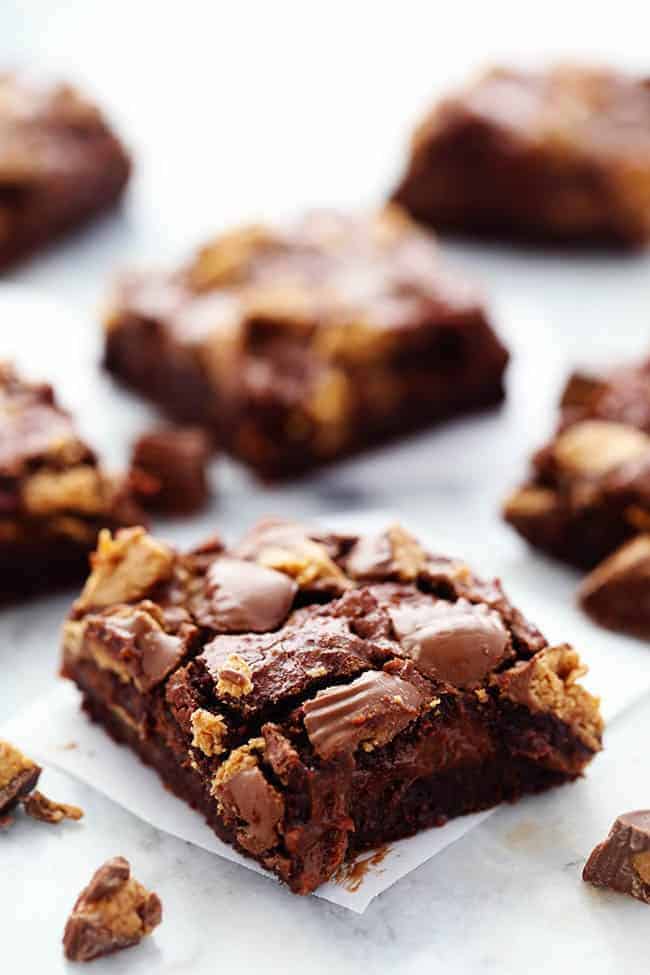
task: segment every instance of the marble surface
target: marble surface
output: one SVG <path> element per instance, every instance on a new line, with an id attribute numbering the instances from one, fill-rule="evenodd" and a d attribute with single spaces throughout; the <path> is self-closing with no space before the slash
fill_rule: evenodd
<path id="1" fill-rule="evenodd" d="M 394 180 L 410 125 L 433 93 L 485 60 L 515 55 L 522 60 L 574 53 L 645 65 L 647 32 L 634 19 L 641 6 L 621 0 L 616 20 L 591 8 L 588 32 L 578 8 L 552 0 L 536 11 L 505 1 L 482 6 L 458 1 L 440 21 L 434 5 L 396 4 L 213 4 L 93 3 L 88 0 L 6 0 L 0 7 L 0 59 L 5 63 L 34 63 L 86 83 L 106 104 L 136 152 L 139 167 L 124 211 L 18 271 L 0 285 L 0 355 L 14 355 L 30 370 L 64 382 L 64 400 L 83 413 L 84 429 L 115 464 L 124 459 L 128 438 L 148 421 L 151 413 L 93 371 L 98 352 L 97 309 L 112 269 L 134 260 L 172 259 L 233 220 L 272 216 L 314 204 L 357 205 L 383 198 Z M 0 839 L 0 924 L 3 972 L 67 972 L 58 944 L 64 920 L 78 890 L 101 859 L 124 852 L 140 877 L 163 896 L 167 920 L 145 946 L 94 965 L 93 971 L 201 975 L 215 970 L 307 972 L 415 972 L 443 965 L 446 972 L 519 972 L 645 970 L 647 908 L 630 900 L 594 891 L 579 882 L 583 860 L 620 810 L 649 804 L 650 790 L 643 743 L 650 727 L 650 700 L 642 700 L 612 722 L 606 746 L 582 783 L 498 812 L 469 834 L 379 897 L 361 918 L 314 898 L 298 899 L 266 880 L 151 828 L 90 789 L 48 768 L 42 785 L 51 795 L 84 806 L 86 821 L 56 829 L 23 821 Z M 525 551 L 497 519 L 499 501 L 521 474 L 529 448 L 545 437 L 561 379 L 575 363 L 604 363 L 647 349 L 650 319 L 650 261 L 647 256 L 579 255 L 520 251 L 447 242 L 451 259 L 481 281 L 494 309 L 495 322 L 513 349 L 508 403 L 493 414 L 456 423 L 285 488 L 265 492 L 233 463 L 216 464 L 213 473 L 218 489 L 211 511 L 196 520 L 156 526 L 176 542 L 198 538 L 210 526 L 232 535 L 265 512 L 299 515 L 381 507 L 454 541 L 458 553 L 482 540 L 484 566 L 511 552 L 512 583 L 524 608 L 543 590 L 558 602 L 557 618 L 538 620 L 548 631 L 572 625 L 566 613 L 577 577 Z M 57 631 L 71 597 L 64 594 L 0 614 L 0 724 L 56 681 Z M 592 628 L 593 637 L 580 631 L 581 649 L 588 660 L 590 639 L 606 652 L 606 636 Z"/>

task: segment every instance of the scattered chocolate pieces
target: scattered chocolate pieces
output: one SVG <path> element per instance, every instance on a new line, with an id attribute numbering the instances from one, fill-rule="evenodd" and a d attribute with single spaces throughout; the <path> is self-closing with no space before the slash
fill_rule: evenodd
<path id="1" fill-rule="evenodd" d="M 36 790 L 20 801 L 27 815 L 40 821 L 55 824 L 60 822 L 64 819 L 80 820 L 84 814 L 80 807 L 56 802 L 47 798 L 41 791 Z"/>
<path id="2" fill-rule="evenodd" d="M 87 961 L 137 944 L 162 921 L 162 907 L 159 897 L 154 893 L 148 891 L 131 876 L 130 864 L 122 857 L 114 857 L 106 862 L 96 871 L 87 887 L 83 889 L 74 906 L 65 928 L 63 942 L 66 957 L 73 961 Z"/>
<path id="3" fill-rule="evenodd" d="M 211 447 L 209 438 L 202 430 L 194 427 L 171 427 L 153 430 L 141 436 L 134 445 L 131 463 L 134 492 L 144 507 L 150 510 L 172 514 L 189 514 L 200 510 L 208 501 L 209 489 L 206 470 L 210 457 Z"/>
<path id="4" fill-rule="evenodd" d="M 2 828 L 5 828 L 11 824 L 11 817 L 7 816 L 21 798 L 27 795 L 37 784 L 41 771 L 40 767 L 7 741 L 0 740 L 0 816 Z"/>
<path id="5" fill-rule="evenodd" d="M 583 873 L 583 880 L 590 883 L 632 896 L 650 904 L 650 810 L 637 810 L 618 816 L 605 840 L 595 847 L 586 863 Z"/>

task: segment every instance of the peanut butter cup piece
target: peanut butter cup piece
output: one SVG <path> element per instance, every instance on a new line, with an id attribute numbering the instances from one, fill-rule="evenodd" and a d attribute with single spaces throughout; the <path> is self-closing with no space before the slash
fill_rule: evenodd
<path id="1" fill-rule="evenodd" d="M 633 539 L 600 564 L 585 578 L 579 590 L 579 600 L 586 612 L 602 625 L 612 629 L 633 633 L 646 638 L 650 637 L 650 534 L 643 534 Z"/>
<path id="2" fill-rule="evenodd" d="M 333 686 L 320 691 L 303 705 L 305 727 L 315 751 L 323 758 L 328 759 L 340 753 L 353 753 L 361 743 L 369 750 L 386 744 L 416 718 L 423 701 L 423 695 L 414 685 L 395 676 L 375 671 L 368 671 L 347 685 Z"/>
<path id="3" fill-rule="evenodd" d="M 583 870 L 583 880 L 597 886 L 603 887 L 632 896 L 646 903 L 650 903 L 650 810 L 639 810 L 626 813 L 617 817 L 606 839 L 594 848 Z"/>
<path id="4" fill-rule="evenodd" d="M 131 876 L 130 865 L 123 857 L 114 857 L 101 866 L 94 874 L 89 884 L 80 894 L 67 921 L 63 937 L 65 956 L 72 961 L 87 961 L 137 944 L 162 921 L 162 906 L 157 894 L 148 891 Z"/>
<path id="5" fill-rule="evenodd" d="M 208 567 L 203 588 L 194 603 L 194 615 L 199 624 L 225 633 L 250 632 L 263 633 L 277 628 L 286 619 L 298 588 L 294 580 L 282 572 L 242 559 L 223 557 L 217 559 Z"/>
<path id="6" fill-rule="evenodd" d="M 11 821 L 7 815 L 20 799 L 24 797 L 34 789 L 37 783 L 42 769 L 18 749 L 7 741 L 0 740 L 0 818 Z"/>
<path id="7" fill-rule="evenodd" d="M 471 603 L 463 598 L 454 603 L 417 598 L 391 607 L 390 614 L 394 629 L 403 650 L 413 661 L 418 670 L 429 677 L 449 683 L 464 689 L 479 685 L 508 652 L 510 643 L 509 635 L 499 615 L 485 606 Z"/>

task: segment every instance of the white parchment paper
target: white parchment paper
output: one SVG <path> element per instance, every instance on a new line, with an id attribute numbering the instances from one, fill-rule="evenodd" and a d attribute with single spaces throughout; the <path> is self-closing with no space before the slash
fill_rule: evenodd
<path id="1" fill-rule="evenodd" d="M 73 685 L 62 684 L 1 728 L 0 735 L 11 740 L 44 763 L 51 764 L 88 783 L 137 816 L 156 827 L 254 871 L 265 873 L 256 863 L 245 858 L 217 838 L 200 816 L 162 787 L 156 773 L 142 765 L 128 748 L 116 745 L 99 726 L 91 725 L 79 708 L 79 694 Z M 485 532 L 468 532 L 466 537 L 451 539 L 442 531 L 424 540 L 433 550 L 463 555 L 481 574 L 502 575 L 508 582 L 507 591 L 528 616 L 540 624 L 552 642 L 569 641 L 581 650 L 591 669 L 586 682 L 592 691 L 602 696 L 604 716 L 609 720 L 650 690 L 650 654 L 644 644 L 597 629 L 574 607 L 570 593 L 575 582 L 572 572 L 531 559 L 515 540 L 509 547 L 500 532 L 496 546 L 487 527 Z M 321 886 L 315 895 L 361 914 L 374 897 L 469 831 L 493 811 L 488 811 L 458 819 L 391 845 L 382 860 L 361 871 L 361 882 L 352 883 L 344 877 Z M 340 530 L 370 531 L 380 529 L 392 520 L 387 512 L 365 512 L 322 519 L 322 523 Z M 42 731 L 35 741 L 33 728 Z"/>

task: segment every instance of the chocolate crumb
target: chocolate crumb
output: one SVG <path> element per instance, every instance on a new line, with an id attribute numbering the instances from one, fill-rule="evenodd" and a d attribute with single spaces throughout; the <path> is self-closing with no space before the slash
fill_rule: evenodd
<path id="1" fill-rule="evenodd" d="M 137 944 L 162 921 L 162 906 L 157 894 L 148 891 L 131 876 L 130 865 L 124 857 L 114 857 L 106 862 L 96 871 L 87 887 L 82 890 L 67 921 L 63 937 L 64 952 L 68 959 L 74 961 L 87 961 Z"/>
<path id="2" fill-rule="evenodd" d="M 9 826 L 12 818 L 6 816 L 22 797 L 26 796 L 37 784 L 41 771 L 39 766 L 20 752 L 17 748 L 6 741 L 0 739 L 0 818 L 4 819 L 3 828 Z"/>
<path id="3" fill-rule="evenodd" d="M 21 800 L 24 809 L 27 815 L 37 820 L 54 824 L 58 823 L 65 819 L 80 820 L 84 815 L 83 810 L 79 807 L 62 803 L 58 803 L 48 798 L 37 790 Z"/>

